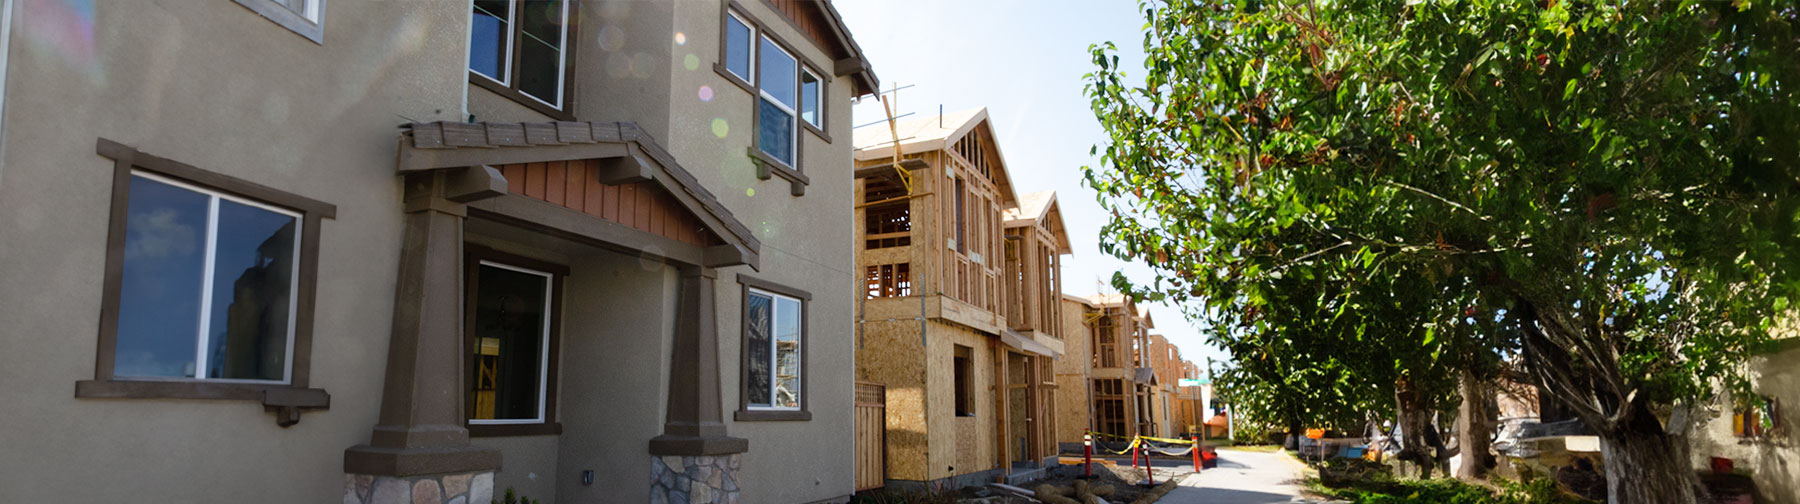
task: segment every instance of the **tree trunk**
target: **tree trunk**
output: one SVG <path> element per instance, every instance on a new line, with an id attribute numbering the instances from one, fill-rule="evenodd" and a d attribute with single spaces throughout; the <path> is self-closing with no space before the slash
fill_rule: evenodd
<path id="1" fill-rule="evenodd" d="M 1462 460 L 1456 474 L 1457 478 L 1467 481 L 1484 480 L 1488 475 L 1489 470 L 1497 464 L 1491 451 L 1495 413 L 1492 403 L 1493 390 L 1488 382 L 1466 369 L 1461 372 L 1460 383 L 1462 401 L 1457 418 L 1457 440 Z"/>
<path id="2" fill-rule="evenodd" d="M 1428 450 L 1427 433 L 1432 428 L 1429 416 L 1424 407 L 1424 399 L 1420 391 L 1415 388 L 1408 379 L 1402 378 L 1396 381 L 1395 394 L 1396 400 L 1397 428 L 1400 432 L 1400 450 L 1395 457 L 1403 462 L 1409 462 L 1418 467 L 1420 479 L 1429 479 L 1437 461 Z"/>
<path id="3" fill-rule="evenodd" d="M 1616 428 L 1600 432 L 1601 446 L 1609 503 L 1617 504 L 1695 504 L 1703 490 L 1694 471 L 1690 468 L 1686 444 L 1681 438 L 1669 435 L 1653 414 L 1639 407 L 1632 407 L 1628 418 L 1622 420 Z"/>
<path id="4" fill-rule="evenodd" d="M 1283 443 L 1284 450 L 1298 450 L 1300 445 L 1298 439 L 1304 435 L 1303 424 L 1297 420 L 1289 419 L 1287 427 L 1287 434 L 1284 438 Z"/>

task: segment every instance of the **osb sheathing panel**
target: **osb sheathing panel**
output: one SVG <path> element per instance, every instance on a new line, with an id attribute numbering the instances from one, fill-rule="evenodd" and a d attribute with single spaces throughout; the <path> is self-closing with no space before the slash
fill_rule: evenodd
<path id="1" fill-rule="evenodd" d="M 986 470 L 995 467 L 994 450 L 998 416 L 995 409 L 997 403 L 994 386 L 994 353 L 990 345 L 990 337 L 960 326 L 932 321 L 928 375 L 931 411 L 943 413 L 931 415 L 927 425 L 930 444 L 930 479 L 936 479 Z M 974 417 L 955 417 L 954 360 L 954 345 L 969 346 L 971 359 L 971 389 Z"/>
<path id="2" fill-rule="evenodd" d="M 889 322 L 883 320 L 864 323 L 862 330 L 862 340 L 857 352 L 857 380 L 883 384 L 886 388 L 886 408 L 887 479 L 926 480 L 927 457 L 926 418 L 927 413 L 925 360 L 926 348 L 921 344 L 919 323 L 911 320 Z"/>
<path id="3" fill-rule="evenodd" d="M 1056 380 L 1058 387 L 1053 410 L 1056 416 L 1054 436 L 1058 443 L 1079 443 L 1087 429 L 1091 428 L 1091 391 L 1092 339 L 1091 328 L 1085 323 L 1086 305 L 1078 302 L 1061 299 L 1065 349 L 1064 356 L 1055 362 Z"/>

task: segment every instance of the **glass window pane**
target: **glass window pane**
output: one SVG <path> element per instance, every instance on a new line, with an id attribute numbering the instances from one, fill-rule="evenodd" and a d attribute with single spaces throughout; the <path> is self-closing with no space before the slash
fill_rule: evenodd
<path id="1" fill-rule="evenodd" d="M 769 406 L 771 393 L 770 364 L 770 334 L 772 322 L 772 298 L 766 295 L 753 292 L 747 296 L 745 304 L 746 346 L 744 350 L 747 354 L 746 389 L 749 404 L 753 406 Z"/>
<path id="2" fill-rule="evenodd" d="M 473 4 L 470 49 L 470 70 L 502 82 L 508 82 L 505 65 L 508 60 L 507 38 L 511 29 L 510 22 L 510 4 L 508 0 L 475 0 Z"/>
<path id="3" fill-rule="evenodd" d="M 133 176 L 130 181 L 126 234 L 115 357 L 114 375 L 132 377 L 195 377 L 195 361 L 205 260 L 205 243 L 210 196 L 143 177 Z"/>
<path id="4" fill-rule="evenodd" d="M 727 16 L 725 48 L 725 66 L 727 70 L 746 80 L 750 79 L 751 41 L 751 28 L 735 17 Z"/>
<path id="5" fill-rule="evenodd" d="M 562 42 L 563 4 L 559 1 L 529 0 L 521 4 L 522 20 L 518 69 L 519 89 L 523 92 L 560 108 L 563 59 Z"/>
<path id="6" fill-rule="evenodd" d="M 758 137 L 758 144 L 761 151 L 791 167 L 795 166 L 794 157 L 794 117 L 766 99 L 759 100 Z"/>
<path id="7" fill-rule="evenodd" d="M 764 36 L 758 49 L 761 53 L 760 64 L 758 68 L 758 77 L 760 81 L 760 88 L 776 99 L 790 110 L 796 108 L 796 93 L 797 63 L 794 58 L 786 54 L 768 38 Z"/>
<path id="8" fill-rule="evenodd" d="M 217 221 L 209 330 L 208 378 L 244 379 L 282 381 L 286 379 L 287 347 L 290 335 L 298 218 L 230 200 L 220 199 Z"/>
<path id="9" fill-rule="evenodd" d="M 796 300 L 781 297 L 778 302 L 777 315 L 775 323 L 777 375 L 774 403 L 775 407 L 799 408 L 801 374 L 801 312 L 800 303 Z"/>
<path id="10" fill-rule="evenodd" d="M 474 389 L 470 395 L 471 419 L 518 420 L 540 419 L 546 326 L 548 319 L 547 276 L 484 264 L 478 272 L 473 333 L 476 339 L 473 357 Z"/>
<path id="11" fill-rule="evenodd" d="M 800 99 L 800 115 L 803 120 L 815 126 L 822 126 L 822 119 L 820 104 L 821 82 L 819 78 L 809 72 L 803 72 L 801 76 Z"/>

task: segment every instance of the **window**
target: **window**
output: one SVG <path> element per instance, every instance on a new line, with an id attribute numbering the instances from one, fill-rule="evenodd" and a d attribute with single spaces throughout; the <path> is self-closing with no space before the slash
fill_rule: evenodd
<path id="1" fill-rule="evenodd" d="M 761 53 L 758 82 L 760 101 L 757 120 L 758 148 L 765 154 L 789 167 L 798 166 L 796 161 L 797 139 L 796 129 L 797 87 L 796 81 L 798 66 L 797 60 L 765 35 L 760 40 L 759 49 Z"/>
<path id="2" fill-rule="evenodd" d="M 555 408 L 558 345 L 560 338 L 560 279 L 566 275 L 566 268 L 478 247 L 469 247 L 465 256 L 469 262 L 465 301 L 467 350 L 467 417 L 471 435 L 488 436 L 553 434 L 557 431 Z"/>
<path id="3" fill-rule="evenodd" d="M 753 57 L 751 41 L 755 39 L 755 29 L 735 12 L 728 11 L 725 30 L 724 63 L 725 69 L 747 83 L 753 79 L 751 72 L 751 63 Z"/>
<path id="4" fill-rule="evenodd" d="M 744 286 L 742 368 L 741 407 L 735 418 L 740 421 L 775 420 L 811 420 L 811 415 L 806 410 L 805 392 L 806 384 L 805 370 L 806 304 L 811 296 L 803 291 L 739 274 L 737 279 Z"/>
<path id="5" fill-rule="evenodd" d="M 753 95 L 754 139 L 748 153 L 757 164 L 759 178 L 765 179 L 778 175 L 793 183 L 792 195 L 801 196 L 810 179 L 801 173 L 800 130 L 806 129 L 830 142 L 824 131 L 824 102 L 828 78 L 778 37 L 752 17 L 734 8 L 726 8 L 721 15 L 721 40 L 719 60 L 714 66 L 715 72 Z"/>
<path id="6" fill-rule="evenodd" d="M 965 199 L 967 195 L 967 190 L 965 178 L 957 176 L 954 187 L 954 206 L 955 218 L 953 231 L 954 235 L 949 244 L 950 248 L 962 252 L 967 252 L 966 231 L 966 221 L 968 211 L 965 204 Z"/>
<path id="7" fill-rule="evenodd" d="M 239 4 L 282 26 L 315 42 L 322 44 L 322 22 L 326 0 L 234 0 Z"/>
<path id="8" fill-rule="evenodd" d="M 279 383 L 288 382 L 291 356 L 300 219 L 299 213 L 250 201 L 147 173 L 136 172 L 131 175 L 114 373 L 116 377 L 238 380 Z"/>
<path id="9" fill-rule="evenodd" d="M 569 0 L 476 0 L 472 2 L 469 58 L 470 79 L 475 83 L 553 117 L 573 119 L 565 102 L 570 74 L 572 27 Z"/>
<path id="10" fill-rule="evenodd" d="M 894 264 L 868 266 L 866 270 L 866 286 L 868 298 L 895 297 L 911 296 L 909 263 Z"/>
<path id="11" fill-rule="evenodd" d="M 1733 416 L 1733 432 L 1735 436 L 1742 438 L 1767 438 L 1782 427 L 1781 414 L 1778 400 L 1766 397 L 1757 397 L 1750 401 L 1746 401 L 1736 407 Z"/>
<path id="12" fill-rule="evenodd" d="M 972 350 L 969 346 L 954 345 L 954 390 L 955 414 L 959 417 L 974 417 L 974 406 L 972 388 L 973 375 Z"/>
<path id="13" fill-rule="evenodd" d="M 281 412 L 278 422 L 285 426 L 298 421 L 298 408 L 327 408 L 330 398 L 323 390 L 307 389 L 312 319 L 320 220 L 335 216 L 335 206 L 147 154 L 102 138 L 98 153 L 115 160 L 112 210 L 95 379 L 77 382 L 76 397 L 259 400 Z M 266 394 L 270 389 L 285 389 L 281 394 Z"/>
<path id="14" fill-rule="evenodd" d="M 800 85 L 800 112 L 802 120 L 816 128 L 823 128 L 823 119 L 821 107 L 822 79 L 809 68 L 802 70 Z"/>

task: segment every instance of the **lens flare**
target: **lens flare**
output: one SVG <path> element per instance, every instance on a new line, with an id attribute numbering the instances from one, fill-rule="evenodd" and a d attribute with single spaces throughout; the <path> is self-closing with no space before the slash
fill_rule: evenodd
<path id="1" fill-rule="evenodd" d="M 746 195 L 750 197 L 754 197 L 755 195 L 755 189 L 753 188 L 747 188 L 746 191 Z"/>
<path id="2" fill-rule="evenodd" d="M 706 85 L 704 85 L 699 88 L 697 95 L 702 102 L 709 102 L 713 99 L 714 95 L 713 89 Z"/>
<path id="3" fill-rule="evenodd" d="M 685 56 L 684 61 L 684 65 L 687 70 L 692 71 L 698 69 L 700 62 L 699 58 L 696 55 L 690 54 Z"/>
<path id="4" fill-rule="evenodd" d="M 598 42 L 602 49 L 609 52 L 616 51 L 624 45 L 626 36 L 625 31 L 614 25 L 606 25 L 599 30 Z"/>
<path id="5" fill-rule="evenodd" d="M 720 138 L 725 138 L 729 132 L 729 127 L 727 121 L 722 118 L 715 118 L 712 123 L 712 130 L 715 135 Z"/>
<path id="6" fill-rule="evenodd" d="M 676 32 L 674 35 L 674 41 L 678 46 L 685 45 L 687 38 L 684 32 Z"/>

